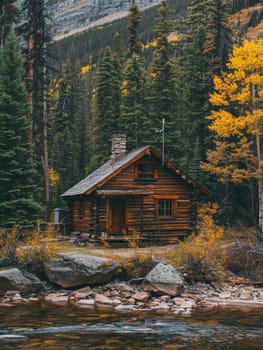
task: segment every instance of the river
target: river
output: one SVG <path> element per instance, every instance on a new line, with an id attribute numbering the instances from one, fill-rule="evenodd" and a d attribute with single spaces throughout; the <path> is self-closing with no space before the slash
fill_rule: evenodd
<path id="1" fill-rule="evenodd" d="M 116 313 L 109 309 L 98 309 L 80 308 L 74 305 L 57 305 L 45 303 L 34 303 L 30 304 L 20 304 L 13 307 L 0 307 L 0 350 L 80 350 L 84 349 L 95 350 L 120 350 L 124 349 L 131 350 L 148 350 L 152 349 L 173 350 L 177 349 L 190 350 L 263 350 L 263 310 L 258 308 L 244 309 L 203 309 L 195 310 L 191 317 L 182 317 L 170 314 L 158 314 L 146 311 L 133 313 Z"/>

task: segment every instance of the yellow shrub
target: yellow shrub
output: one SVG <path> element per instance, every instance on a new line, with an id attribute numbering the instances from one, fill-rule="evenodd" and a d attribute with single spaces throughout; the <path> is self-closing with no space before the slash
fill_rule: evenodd
<path id="1" fill-rule="evenodd" d="M 17 246 L 19 235 L 20 228 L 17 225 L 10 230 L 3 230 L 5 229 L 0 230 L 0 257 L 9 257 L 13 262 L 15 259 Z"/>
<path id="2" fill-rule="evenodd" d="M 196 229 L 196 233 L 194 233 L 182 242 L 180 242 L 174 253 L 169 256 L 170 261 L 178 268 L 186 273 L 186 275 L 193 276 L 197 280 L 208 280 L 221 279 L 224 273 L 224 260 L 223 253 L 220 249 L 220 241 L 222 240 L 224 229 L 215 223 L 214 217 L 217 212 L 219 207 L 217 204 L 208 203 L 199 207 Z"/>
<path id="3" fill-rule="evenodd" d="M 137 248 L 139 246 L 140 234 L 136 231 L 131 232 L 133 233 L 128 233 L 124 230 L 123 232 L 124 236 L 125 239 L 128 244 L 128 247 L 131 248 Z"/>
<path id="4" fill-rule="evenodd" d="M 48 228 L 46 231 L 42 232 L 37 231 L 27 232 L 22 232 L 19 227 L 15 227 L 11 230 L 0 230 L 0 256 L 5 256 L 10 258 L 14 264 L 22 265 L 31 264 L 38 264 L 54 256 L 56 249 L 56 243 L 53 239 L 51 229 Z"/>

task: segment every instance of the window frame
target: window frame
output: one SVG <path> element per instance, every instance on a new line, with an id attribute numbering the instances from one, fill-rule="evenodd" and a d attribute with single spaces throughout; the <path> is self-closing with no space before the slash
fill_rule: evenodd
<path id="1" fill-rule="evenodd" d="M 138 181 L 156 181 L 158 178 L 158 174 L 157 165 L 156 163 L 152 161 L 147 160 L 145 161 L 139 161 L 136 163 L 135 170 L 135 180 Z M 151 165 L 153 169 L 153 171 L 151 172 L 143 172 L 139 170 L 140 165 Z M 143 175 L 145 174 L 146 176 L 144 177 Z M 150 175 L 152 176 L 149 176 Z"/>
<path id="2" fill-rule="evenodd" d="M 172 218 L 176 218 L 177 212 L 177 201 L 179 197 L 175 195 L 155 195 L 154 198 L 154 208 L 155 216 L 160 219 Z M 172 215 L 159 215 L 159 202 L 161 201 L 171 201 L 172 207 Z"/>

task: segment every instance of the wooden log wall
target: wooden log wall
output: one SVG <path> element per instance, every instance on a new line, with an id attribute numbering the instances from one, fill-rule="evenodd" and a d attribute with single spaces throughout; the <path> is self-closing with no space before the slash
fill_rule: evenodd
<path id="1" fill-rule="evenodd" d="M 97 204 L 98 202 L 98 232 L 100 233 L 104 232 L 107 233 L 107 206 L 106 199 L 104 198 L 99 198 Z"/>
<path id="2" fill-rule="evenodd" d="M 77 232 L 80 232 L 94 234 L 96 233 L 96 203 L 94 199 L 92 198 L 87 197 L 83 196 L 82 198 L 79 198 L 79 200 L 73 203 L 73 230 Z"/>
<path id="3" fill-rule="evenodd" d="M 165 168 L 159 162 L 156 164 L 159 178 L 155 181 L 143 181 L 135 180 L 135 170 L 136 164 L 132 165 L 107 183 L 102 189 L 112 189 L 116 188 L 131 189 L 133 188 L 142 189 L 146 188 L 152 191 L 152 195 L 144 195 L 142 204 L 141 198 L 136 196 L 127 198 L 127 222 L 128 232 L 132 233 L 133 231 L 140 232 L 145 236 L 154 236 L 170 238 L 188 234 L 191 227 L 190 223 L 191 217 L 191 203 L 190 196 L 192 189 L 179 175 L 177 176 L 172 170 Z M 174 196 L 178 197 L 175 201 L 176 209 L 176 217 L 157 217 L 155 211 L 155 197 L 162 198 L 168 198 Z M 143 224 L 141 221 L 141 213 L 143 209 Z M 148 161 L 150 157 L 146 156 L 144 160 Z M 143 232 L 140 231 L 143 226 Z"/>
<path id="4" fill-rule="evenodd" d="M 151 156 L 146 156 L 139 161 L 151 161 L 155 162 L 158 178 L 149 180 L 136 179 L 136 163 L 132 165 L 110 180 L 100 189 L 105 190 L 121 189 L 148 190 L 152 194 L 121 196 L 120 198 L 126 200 L 126 231 L 130 234 L 136 232 L 141 234 L 141 237 L 150 241 L 170 242 L 174 242 L 178 236 L 183 236 L 188 235 L 192 225 L 191 219 L 192 201 L 191 195 L 194 189 L 188 183 L 172 170 L 162 166 L 160 159 L 152 159 Z M 94 234 L 108 233 L 109 200 L 110 196 L 99 197 L 95 191 L 92 195 L 79 197 L 77 201 L 73 203 L 73 214 L 74 230 Z M 156 205 L 158 199 L 172 199 L 176 208 L 173 216 L 160 216 L 156 215 L 157 206 Z"/>

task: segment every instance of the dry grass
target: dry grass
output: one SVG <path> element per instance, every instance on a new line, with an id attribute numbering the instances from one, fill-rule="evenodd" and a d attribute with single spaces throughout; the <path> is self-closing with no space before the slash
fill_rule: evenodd
<path id="1" fill-rule="evenodd" d="M 64 241 L 58 241 L 57 246 L 56 253 L 63 253 L 72 252 L 87 255 L 91 255 L 104 257 L 115 258 L 118 260 L 135 257 L 135 256 L 142 255 L 154 256 L 156 258 L 164 258 L 177 250 L 178 245 L 155 246 L 140 248 L 112 248 L 88 246 L 81 247 L 77 245 L 66 240 Z M 223 240 L 218 243 L 221 248 L 230 248 L 238 242 L 247 243 L 253 245 L 257 243 L 256 236 L 256 232 L 255 228 L 245 228 L 234 229 L 225 229 Z"/>
<path id="2" fill-rule="evenodd" d="M 146 256 L 152 256 L 156 258 L 160 258 L 172 252 L 176 249 L 177 245 L 159 246 L 155 246 L 143 248 L 111 248 L 88 246 L 80 247 L 76 244 L 65 241 L 61 241 L 57 243 L 57 253 L 63 253 L 72 252 L 87 255 L 91 255 L 110 258 L 120 261 L 124 259 L 129 259 L 135 257 L 139 255 Z"/>

